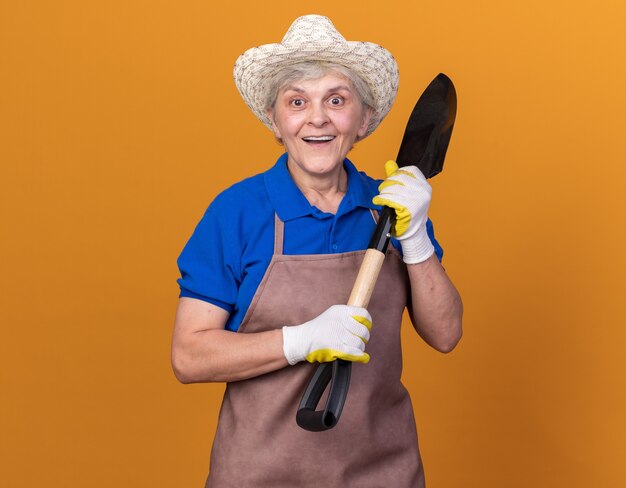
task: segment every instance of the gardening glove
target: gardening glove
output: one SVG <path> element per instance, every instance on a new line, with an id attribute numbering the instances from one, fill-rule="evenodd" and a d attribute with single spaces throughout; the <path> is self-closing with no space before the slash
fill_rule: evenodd
<path id="1" fill-rule="evenodd" d="M 337 359 L 365 363 L 369 362 L 370 356 L 364 352 L 365 346 L 370 337 L 371 317 L 366 309 L 347 305 L 334 305 L 317 317 L 301 325 L 283 327 L 283 352 L 291 366 L 305 359 L 310 362 L 329 362 Z"/>
<path id="2" fill-rule="evenodd" d="M 422 262 L 429 258 L 434 252 L 434 247 L 427 233 L 426 226 L 428 210 L 432 192 L 431 187 L 422 173 L 416 166 L 406 166 L 399 169 L 395 161 L 388 161 L 385 165 L 387 178 L 379 187 L 380 194 L 372 199 L 374 204 L 394 208 L 396 215 L 396 222 L 392 235 L 401 243 L 404 263 L 413 264 Z"/>

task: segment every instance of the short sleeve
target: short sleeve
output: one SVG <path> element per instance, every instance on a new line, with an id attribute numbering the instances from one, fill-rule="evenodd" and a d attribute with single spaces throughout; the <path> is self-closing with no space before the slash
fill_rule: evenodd
<path id="1" fill-rule="evenodd" d="M 240 280 L 238 274 L 238 262 L 235 258 L 236 253 L 232 243 L 228 240 L 229 234 L 220 220 L 219 213 L 209 207 L 184 248 L 177 261 L 181 276 L 178 282 L 180 289 L 180 297 L 189 297 L 198 299 L 211 303 L 232 313 L 237 297 Z"/>

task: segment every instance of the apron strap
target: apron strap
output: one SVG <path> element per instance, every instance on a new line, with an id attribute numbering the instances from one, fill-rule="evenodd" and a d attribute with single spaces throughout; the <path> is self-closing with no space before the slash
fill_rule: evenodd
<path id="1" fill-rule="evenodd" d="M 275 212 L 275 225 L 274 248 L 274 255 L 283 255 L 284 231 L 284 224 Z"/>

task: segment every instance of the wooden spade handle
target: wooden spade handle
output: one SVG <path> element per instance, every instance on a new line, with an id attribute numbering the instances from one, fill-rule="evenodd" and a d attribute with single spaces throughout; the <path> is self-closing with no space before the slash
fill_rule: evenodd
<path id="1" fill-rule="evenodd" d="M 354 285 L 348 301 L 348 305 L 356 306 L 364 308 L 367 308 L 385 258 L 384 252 L 369 248 L 366 252 Z"/>

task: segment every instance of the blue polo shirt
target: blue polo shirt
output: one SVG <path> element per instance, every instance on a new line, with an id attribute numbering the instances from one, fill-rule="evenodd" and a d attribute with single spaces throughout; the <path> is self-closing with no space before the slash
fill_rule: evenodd
<path id="1" fill-rule="evenodd" d="M 181 277 L 178 281 L 181 291 L 179 296 L 199 299 L 223 308 L 230 314 L 225 328 L 234 331 L 238 329 L 271 260 L 274 243 L 274 218 L 275 212 L 284 223 L 284 255 L 321 254 L 332 254 L 366 249 L 375 226 L 370 209 L 381 209 L 372 203 L 372 198 L 377 195 L 380 182 L 357 170 L 349 160 L 343 161 L 348 177 L 348 188 L 336 214 L 325 213 L 310 204 L 292 179 L 287 168 L 287 154 L 283 154 L 270 170 L 237 183 L 218 195 L 208 208 L 182 252 L 178 260 Z M 427 229 L 440 261 L 444 252 L 434 237 L 432 223 L 428 220 Z"/>

